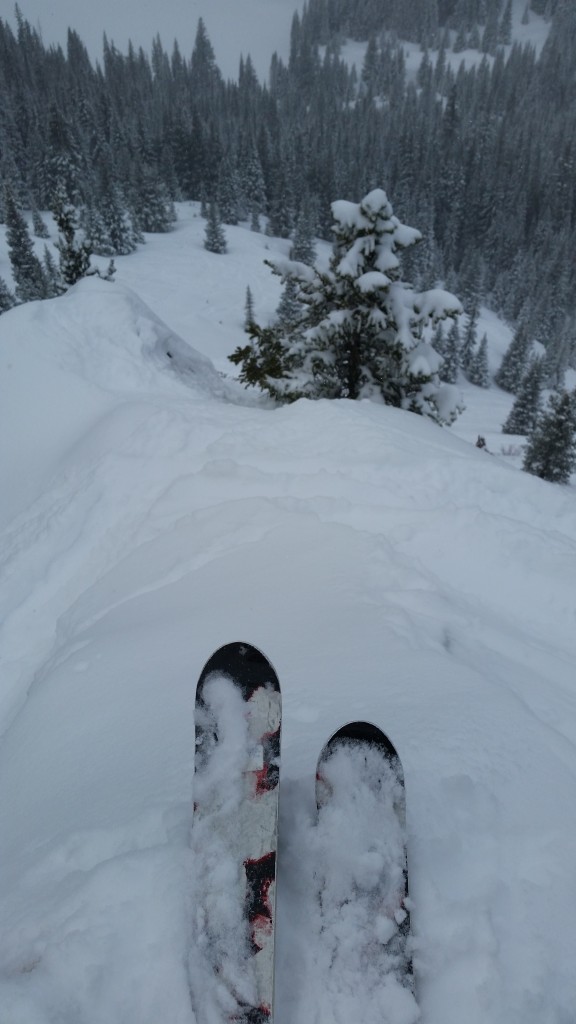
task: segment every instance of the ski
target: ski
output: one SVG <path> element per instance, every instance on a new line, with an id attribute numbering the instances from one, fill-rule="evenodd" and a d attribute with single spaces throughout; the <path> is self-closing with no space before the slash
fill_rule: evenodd
<path id="1" fill-rule="evenodd" d="M 368 722 L 352 722 L 337 731 L 324 746 L 318 761 L 316 777 L 317 829 L 316 854 L 319 862 L 315 873 L 320 917 L 320 939 L 327 978 L 326 1003 L 334 991 L 334 1003 L 341 1009 L 340 995 L 345 990 L 351 997 L 355 986 L 359 986 L 365 1005 L 368 991 L 373 992 L 374 1018 L 383 1021 L 416 1020 L 419 1016 L 414 994 L 414 983 L 410 947 L 410 920 L 406 839 L 406 818 L 404 776 L 401 761 L 393 744 L 381 730 Z"/>
<path id="2" fill-rule="evenodd" d="M 262 653 L 248 643 L 231 643 L 217 650 L 205 665 L 197 684 L 195 718 L 196 734 L 193 843 L 198 859 L 198 941 L 217 980 L 217 1001 L 223 1018 L 242 1024 L 273 1024 L 275 897 L 281 719 L 281 696 L 279 682 L 273 667 Z"/>

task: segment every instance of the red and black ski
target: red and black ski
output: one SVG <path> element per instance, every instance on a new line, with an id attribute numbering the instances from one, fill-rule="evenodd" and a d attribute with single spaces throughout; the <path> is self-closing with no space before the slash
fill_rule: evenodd
<path id="1" fill-rule="evenodd" d="M 194 829 L 203 865 L 199 895 L 204 951 L 220 984 L 220 1002 L 225 1018 L 245 1024 L 273 1024 L 275 899 L 281 720 L 281 695 L 277 675 L 263 653 L 247 643 L 231 643 L 219 649 L 208 661 L 199 678 L 196 695 L 196 743 Z M 213 871 L 206 859 L 213 861 Z"/>

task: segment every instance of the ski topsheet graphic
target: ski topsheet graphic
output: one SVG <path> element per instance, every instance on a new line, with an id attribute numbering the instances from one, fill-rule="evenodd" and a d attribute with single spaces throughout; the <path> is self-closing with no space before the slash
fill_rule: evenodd
<path id="1" fill-rule="evenodd" d="M 247 643 L 233 643 L 220 648 L 208 661 L 199 678 L 196 695 L 196 742 L 194 799 L 193 846 L 196 862 L 195 944 L 203 966 L 211 975 L 211 984 L 192 978 L 199 1024 L 230 1020 L 251 1024 L 271 1024 L 273 1018 L 275 893 L 281 713 L 281 697 L 277 675 L 262 653 Z"/>
<path id="2" fill-rule="evenodd" d="M 409 941 L 410 926 L 407 873 L 404 780 L 402 766 L 395 748 L 381 731 L 367 722 L 352 722 L 333 735 L 322 751 L 317 766 L 316 791 L 318 814 L 314 842 L 316 864 L 315 875 L 319 920 L 318 947 L 318 970 L 326 982 L 321 1015 L 324 1024 L 354 1019 L 354 1006 L 361 1010 L 363 1024 L 413 1024 L 419 1016 L 414 990 Z"/>

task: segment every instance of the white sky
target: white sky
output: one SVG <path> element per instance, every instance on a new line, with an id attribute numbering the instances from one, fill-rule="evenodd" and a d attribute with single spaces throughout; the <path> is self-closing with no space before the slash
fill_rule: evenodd
<path id="1" fill-rule="evenodd" d="M 95 0 L 20 0 L 19 6 L 25 19 L 40 31 L 45 44 L 58 43 L 65 45 L 68 25 L 76 30 L 86 45 L 93 59 L 101 59 L 103 32 L 124 52 L 129 39 L 149 52 L 153 37 L 159 32 L 165 48 L 170 51 L 174 38 L 178 39 L 181 52 L 188 56 L 193 46 L 198 20 L 202 16 L 215 51 L 218 65 L 226 77 L 236 77 L 240 55 L 250 54 L 260 78 L 267 76 L 271 55 L 275 51 L 286 58 L 289 50 L 290 25 L 294 11 L 302 8 L 303 0 Z M 0 0 L 0 18 L 15 26 L 14 0 Z"/>

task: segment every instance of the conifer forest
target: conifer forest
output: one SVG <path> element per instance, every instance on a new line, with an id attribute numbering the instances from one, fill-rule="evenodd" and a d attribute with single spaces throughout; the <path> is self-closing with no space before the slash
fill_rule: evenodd
<path id="1" fill-rule="evenodd" d="M 399 218 L 422 232 L 422 243 L 405 256 L 408 277 L 424 289 L 439 283 L 459 296 L 468 312 L 482 302 L 546 346 L 549 384 L 575 361 L 576 229 L 576 5 L 570 0 L 530 0 L 523 16 L 546 15 L 551 25 L 541 53 L 511 40 L 511 0 L 310 0 L 292 22 L 289 60 L 272 57 L 268 81 L 259 81 L 249 56 L 241 59 L 237 81 L 223 79 L 202 20 L 191 55 L 180 52 L 177 40 L 168 52 L 157 36 L 148 53 L 131 47 L 121 54 L 105 37 L 101 62 L 93 64 L 78 33 L 69 29 L 66 48 L 46 46 L 18 9 L 15 30 L 0 20 L 0 180 L 2 184 L 0 216 L 13 231 L 19 209 L 31 209 L 40 234 L 43 212 L 67 202 L 73 208 L 94 252 L 111 257 L 132 251 L 143 239 L 142 232 L 171 230 L 175 200 L 202 200 L 226 225 L 250 218 L 254 227 L 288 239 L 304 220 L 310 234 L 331 239 L 331 204 L 335 199 L 354 201 L 374 188 L 385 186 Z M 361 71 L 343 59 L 342 45 L 351 38 L 367 43 Z M 417 75 L 406 74 L 405 42 L 420 44 L 421 57 Z M 480 55 L 469 67 L 446 57 L 473 47 Z M 2 282 L 3 309 L 14 300 Z M 45 289 L 51 268 L 43 267 Z"/>

